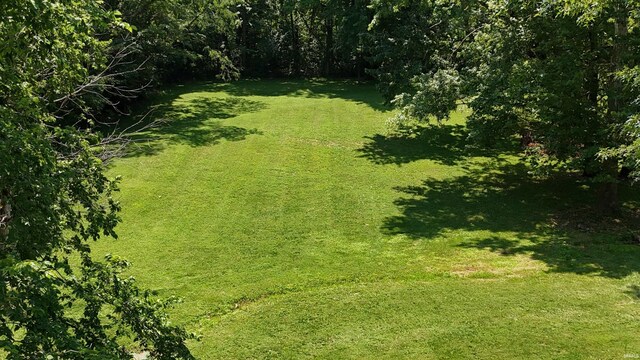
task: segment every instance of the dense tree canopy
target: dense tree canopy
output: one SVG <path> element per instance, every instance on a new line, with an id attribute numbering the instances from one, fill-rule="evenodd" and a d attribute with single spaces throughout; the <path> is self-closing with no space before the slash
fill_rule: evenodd
<path id="1" fill-rule="evenodd" d="M 180 80 L 196 76 L 203 77 L 229 79 L 237 77 L 237 70 L 228 57 L 233 48 L 235 30 L 239 22 L 234 2 L 201 0 L 165 0 L 151 1 L 129 0 L 106 0 L 105 8 L 119 12 L 123 21 L 129 24 L 135 31 L 114 39 L 112 49 L 117 50 L 126 46 L 131 46 L 131 55 L 128 59 L 132 67 L 143 66 L 134 74 L 139 83 L 129 85 L 142 85 L 151 80 L 162 82 Z M 131 76 L 126 80 L 132 82 Z"/>
<path id="2" fill-rule="evenodd" d="M 183 341 L 191 336 L 183 330 L 168 323 L 163 309 L 173 301 L 156 301 L 148 292 L 137 289 L 133 279 L 120 275 L 127 263 L 123 260 L 108 256 L 106 262 L 93 261 L 88 242 L 103 236 L 115 236 L 119 205 L 111 196 L 117 189 L 116 182 L 107 178 L 93 145 L 100 139 L 87 128 L 81 129 L 77 125 L 93 122 L 91 114 L 102 91 L 113 89 L 107 72 L 109 41 L 101 40 L 97 34 L 118 33 L 129 26 L 119 20 L 117 12 L 108 11 L 98 2 L 36 0 L 0 3 L 0 36 L 3 40 L 0 51 L 0 346 L 10 359 L 40 358 L 85 359 L 131 358 L 132 352 L 147 350 L 160 359 L 188 358 L 190 354 Z"/>
<path id="3" fill-rule="evenodd" d="M 368 8 L 368 1 L 356 0 L 351 1 L 339 0 L 306 0 L 302 1 L 282 0 L 249 0 L 238 5 L 241 24 L 237 31 L 238 59 L 239 66 L 247 75 L 278 76 L 286 75 L 325 76 L 363 76 L 367 57 L 364 41 L 364 37 L 373 12 Z"/>
<path id="4" fill-rule="evenodd" d="M 530 161 L 539 168 L 562 167 L 581 170 L 604 184 L 602 204 L 605 208 L 616 208 L 615 182 L 622 167 L 637 170 L 637 101 L 638 47 L 640 38 L 637 31 L 638 4 L 630 1 L 579 2 L 563 1 L 535 1 L 521 0 L 504 2 L 461 2 L 454 6 L 460 9 L 462 32 L 455 28 L 445 31 L 450 42 L 449 54 L 442 53 L 442 46 L 433 46 L 427 51 L 438 58 L 428 64 L 426 70 L 412 78 L 412 89 L 400 94 L 396 100 L 403 108 L 403 117 L 429 119 L 432 115 L 441 120 L 458 105 L 456 101 L 466 99 L 473 111 L 468 123 L 473 138 L 486 145 L 519 137 Z"/>

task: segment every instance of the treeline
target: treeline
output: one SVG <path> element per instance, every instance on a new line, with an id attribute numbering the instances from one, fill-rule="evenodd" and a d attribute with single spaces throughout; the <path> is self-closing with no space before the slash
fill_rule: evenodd
<path id="1" fill-rule="evenodd" d="M 368 8 L 370 1 L 356 0 L 318 0 L 302 1 L 282 0 L 272 1 L 259 0 L 245 2 L 239 5 L 239 13 L 240 25 L 237 32 L 237 51 L 236 56 L 239 66 L 245 74 L 256 76 L 334 76 L 363 77 L 368 66 L 369 53 L 366 44 L 367 28 L 374 12 Z"/>
<path id="2" fill-rule="evenodd" d="M 306 1 L 280 0 L 221 1 L 191 0 L 180 1 L 168 0 L 145 1 L 141 0 L 107 0 L 104 5 L 109 10 L 118 11 L 123 22 L 131 25 L 131 30 L 111 39 L 113 52 L 128 46 L 128 60 L 132 67 L 145 64 L 125 79 L 131 85 L 140 85 L 149 80 L 156 82 L 168 82 L 190 78 L 230 80 L 241 75 L 267 77 L 299 76 L 364 77 L 366 69 L 371 68 L 372 58 L 367 33 L 373 14 L 369 1 L 354 0 Z"/>
<path id="3" fill-rule="evenodd" d="M 406 87 L 412 76 L 428 68 L 430 52 L 434 44 L 432 24 L 443 20 L 433 16 L 439 7 L 428 1 L 411 1 L 394 3 L 374 0 L 255 0 L 236 1 L 176 0 L 106 0 L 105 7 L 110 10 L 118 11 L 123 22 L 131 26 L 132 30 L 112 39 L 112 51 L 134 43 L 129 56 L 132 65 L 145 64 L 133 74 L 127 76 L 127 80 L 167 82 L 189 78 L 217 78 L 228 80 L 240 76 L 263 77 L 343 77 L 366 79 L 376 78 L 391 85 L 393 90 L 384 91 L 390 95 Z"/>
<path id="4" fill-rule="evenodd" d="M 404 20 L 400 14 L 395 21 L 389 21 L 370 30 L 371 23 L 377 11 L 375 3 L 368 0 L 249 0 L 245 1 L 167 0 L 146 1 L 138 0 L 109 0 L 105 2 L 106 9 L 119 11 L 122 20 L 132 26 L 132 32 L 113 39 L 113 50 L 134 43 L 135 56 L 130 56 L 133 64 L 145 64 L 142 70 L 133 74 L 133 78 L 166 82 L 188 78 L 213 78 L 232 79 L 240 75 L 259 77 L 315 76 L 336 77 L 370 78 L 367 74 L 385 61 L 381 56 L 380 38 L 404 31 L 398 27 Z"/>

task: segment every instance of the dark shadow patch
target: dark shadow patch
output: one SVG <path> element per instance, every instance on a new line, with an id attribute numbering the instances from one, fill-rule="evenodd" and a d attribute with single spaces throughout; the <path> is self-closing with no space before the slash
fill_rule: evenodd
<path id="1" fill-rule="evenodd" d="M 393 235 L 402 234 L 417 240 L 428 240 L 450 230 L 507 232 L 516 233 L 505 238 L 494 236 L 486 239 L 466 241 L 458 246 L 492 251 L 505 256 L 524 254 L 547 264 L 552 272 L 598 275 L 606 277 L 621 278 L 640 271 L 640 247 L 620 241 L 620 234 L 602 233 L 588 233 L 555 227 L 553 220 L 556 213 L 595 201 L 595 197 L 586 186 L 580 186 L 576 177 L 558 175 L 544 180 L 536 180 L 528 176 L 526 166 L 503 163 L 497 160 L 482 169 L 468 170 L 468 175 L 446 180 L 425 180 L 421 185 L 397 188 L 403 196 L 395 201 L 402 214 L 385 219 L 381 229 L 383 233 Z"/>
<path id="2" fill-rule="evenodd" d="M 151 119 L 146 123 L 140 124 L 141 127 L 152 125 L 149 129 L 139 132 L 133 131 L 129 136 L 132 142 L 126 156 L 154 155 L 170 144 L 185 144 L 193 147 L 214 145 L 223 140 L 230 141 L 240 141 L 253 134 L 263 134 L 258 129 L 248 129 L 236 126 L 225 125 L 223 120 L 235 117 L 243 114 L 255 112 L 265 109 L 266 105 L 262 102 L 236 97 L 210 98 L 206 97 L 199 97 L 194 99 L 182 100 L 177 103 L 162 105 L 156 108 Z"/>
<path id="3" fill-rule="evenodd" d="M 243 140 L 250 135 L 262 133 L 256 129 L 247 129 L 235 126 L 225 126 L 222 121 L 245 113 L 256 112 L 266 108 L 266 103 L 245 98 L 249 96 L 285 96 L 315 98 L 338 98 L 368 106 L 379 111 L 391 110 L 374 87 L 369 84 L 346 80 L 242 80 L 231 83 L 200 82 L 177 85 L 158 90 L 152 98 L 140 101 L 132 112 L 139 115 L 124 118 L 118 125 L 118 129 L 129 129 L 129 137 L 133 142 L 121 156 L 130 157 L 152 155 L 156 154 L 169 144 L 178 143 L 199 146 L 216 144 L 222 140 L 233 141 Z M 228 97 L 212 98 L 203 96 L 190 101 L 183 106 L 174 102 L 184 95 L 199 92 L 218 92 Z M 142 122 L 136 123 L 150 108 L 155 109 Z M 152 128 L 136 132 L 151 123 L 155 124 Z M 113 132 L 113 128 L 100 129 L 106 134 Z"/>
<path id="4" fill-rule="evenodd" d="M 423 159 L 429 159 L 451 166 L 464 157 L 468 156 L 465 146 L 466 134 L 462 125 L 427 125 L 401 129 L 389 135 L 378 134 L 366 137 L 367 141 L 362 148 L 358 149 L 362 157 L 367 159 L 378 165 L 391 164 L 400 165 Z"/>
<path id="5" fill-rule="evenodd" d="M 182 89 L 190 92 L 203 91 L 221 91 L 235 97 L 260 96 L 268 97 L 275 96 L 281 96 L 315 98 L 337 98 L 365 105 L 379 111 L 387 111 L 392 109 L 372 85 L 360 82 L 347 80 L 241 80 L 230 83 L 198 83 L 185 85 Z"/>
<path id="6" fill-rule="evenodd" d="M 525 165 L 513 165 L 495 159 L 491 164 L 480 169 L 467 169 L 467 175 L 445 180 L 427 179 L 419 186 L 396 187 L 396 191 L 404 195 L 393 203 L 401 210 L 401 215 L 387 218 L 382 227 L 386 234 L 404 234 L 413 238 L 431 238 L 440 234 L 446 230 L 464 229 L 469 230 L 513 231 L 527 232 L 536 230 L 538 224 L 545 222 L 556 208 L 567 205 L 565 198 L 567 188 L 572 188 L 574 183 L 567 180 L 555 180 L 554 191 L 542 191 L 549 188 L 550 183 L 527 178 Z"/>
<path id="7" fill-rule="evenodd" d="M 548 265 L 551 273 L 570 273 L 582 275 L 594 275 L 612 278 L 623 278 L 640 271 L 640 249 L 636 246 L 621 243 L 606 236 L 597 237 L 589 236 L 581 236 L 577 234 L 554 232 L 543 238 L 540 233 L 524 234 L 519 234 L 515 240 L 509 240 L 498 237 L 493 237 L 486 239 L 461 244 L 460 247 L 488 250 L 506 256 L 522 254 L 529 256 L 533 259 L 541 261 Z"/>
<path id="8" fill-rule="evenodd" d="M 405 164 L 420 160 L 431 160 L 446 165 L 455 165 L 473 156 L 492 156 L 512 152 L 507 148 L 495 149 L 482 149 L 470 145 L 467 140 L 469 136 L 467 129 L 463 125 L 437 124 L 416 124 L 403 126 L 390 134 L 386 135 L 378 134 L 366 137 L 367 142 L 358 151 L 362 157 L 378 165 L 394 164 L 399 165 Z"/>
<path id="9" fill-rule="evenodd" d="M 626 291 L 624 292 L 628 295 L 635 300 L 640 300 L 640 286 L 636 285 L 630 285 Z"/>

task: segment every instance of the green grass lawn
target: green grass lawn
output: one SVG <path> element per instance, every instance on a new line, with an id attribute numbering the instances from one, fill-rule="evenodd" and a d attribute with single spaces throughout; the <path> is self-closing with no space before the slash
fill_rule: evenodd
<path id="1" fill-rule="evenodd" d="M 464 111 L 442 127 L 416 127 L 413 132 L 390 133 L 385 122 L 391 115 L 373 87 L 345 82 L 276 81 L 244 81 L 231 84 L 195 84 L 172 88 L 156 99 L 163 107 L 156 113 L 169 122 L 143 135 L 147 139 L 130 156 L 114 162 L 109 174 L 123 176 L 120 198 L 123 206 L 120 240 L 104 240 L 93 246 L 96 254 L 113 253 L 132 260 L 132 272 L 142 285 L 158 291 L 161 296 L 177 295 L 185 299 L 172 313 L 173 320 L 201 334 L 202 341 L 189 344 L 194 354 L 203 359 L 290 358 L 361 359 L 365 358 L 570 359 L 622 359 L 625 355 L 640 356 L 640 247 L 624 241 L 624 236 L 589 229 L 592 219 L 573 216 L 571 210 L 593 202 L 593 191 L 573 177 L 533 180 L 510 152 L 476 150 L 465 145 Z M 628 205 L 638 200 L 627 187 L 621 193 Z"/>

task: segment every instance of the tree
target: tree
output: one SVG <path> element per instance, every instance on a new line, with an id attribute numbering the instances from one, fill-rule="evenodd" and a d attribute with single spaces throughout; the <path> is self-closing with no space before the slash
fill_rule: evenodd
<path id="1" fill-rule="evenodd" d="M 109 255 L 104 262 L 93 260 L 88 243 L 103 236 L 116 236 L 119 206 L 112 196 L 117 189 L 117 182 L 107 178 L 94 146 L 101 138 L 91 131 L 91 113 L 96 101 L 105 98 L 100 93 L 111 88 L 111 78 L 103 76 L 108 69 L 107 49 L 110 42 L 98 38 L 128 27 L 114 11 L 106 11 L 100 1 L 35 0 L 0 2 L 0 36 L 3 40 L 0 50 L 0 347 L 10 359 L 40 358 L 79 359 L 130 359 L 133 351 L 149 351 L 152 356 L 161 359 L 191 358 L 184 341 L 192 337 L 183 329 L 170 324 L 164 311 L 174 300 L 161 301 L 153 299 L 150 292 L 139 289 L 132 278 L 123 276 L 122 272 L 128 265 L 125 261 Z"/>
<path id="2" fill-rule="evenodd" d="M 133 31 L 112 38 L 111 50 L 116 52 L 126 47 L 129 53 L 128 60 L 131 69 L 142 66 L 124 80 L 127 86 L 133 88 L 143 86 L 149 83 L 164 83 L 196 77 L 201 78 L 230 80 L 238 77 L 238 71 L 232 61 L 234 55 L 235 41 L 234 33 L 239 23 L 235 7 L 237 0 L 221 1 L 197 0 L 105 0 L 105 7 L 121 14 L 121 19 L 132 27 Z"/>
<path id="3" fill-rule="evenodd" d="M 443 30 L 447 26 L 443 23 L 448 19 L 437 12 L 444 10 L 444 6 L 440 6 L 431 1 L 414 0 L 402 1 L 392 1 L 380 0 L 373 2 L 372 6 L 375 11 L 375 15 L 369 26 L 370 30 L 366 36 L 367 44 L 371 49 L 371 55 L 370 60 L 373 66 L 367 71 L 377 79 L 379 89 L 387 101 L 391 101 L 396 95 L 410 91 L 413 78 L 434 68 L 435 55 L 437 52 L 438 42 L 443 40 Z"/>
<path id="4" fill-rule="evenodd" d="M 253 75 L 336 76 L 357 76 L 362 75 L 365 63 L 364 35 L 371 17 L 371 11 L 368 7 L 370 1 L 362 0 L 305 0 L 301 1 L 283 0 L 247 0 L 239 5 L 239 15 L 241 22 L 237 36 L 240 66 L 245 74 Z"/>
<path id="5" fill-rule="evenodd" d="M 640 38 L 637 31 L 639 4 L 634 1 L 550 1 L 515 0 L 502 2 L 461 2 L 454 6 L 467 11 L 454 12 L 463 16 L 464 32 L 447 31 L 454 53 L 446 57 L 456 61 L 440 61 L 429 71 L 413 78 L 412 89 L 398 98 L 406 116 L 427 119 L 431 117 L 446 118 L 446 112 L 455 109 L 457 99 L 467 98 L 473 111 L 468 121 L 472 137 L 482 143 L 491 144 L 500 139 L 509 141 L 515 137 L 520 138 L 528 159 L 539 168 L 559 165 L 591 175 L 593 180 L 602 184 L 600 205 L 604 211 L 615 211 L 618 205 L 617 194 L 618 174 L 623 166 L 638 171 L 637 152 L 637 103 L 638 93 L 637 80 Z"/>

